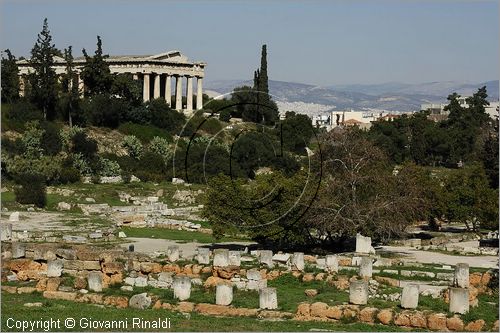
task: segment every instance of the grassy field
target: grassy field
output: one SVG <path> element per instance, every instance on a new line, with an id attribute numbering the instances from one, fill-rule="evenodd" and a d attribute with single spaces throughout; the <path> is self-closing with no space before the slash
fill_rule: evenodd
<path id="1" fill-rule="evenodd" d="M 209 317 L 194 313 L 184 315 L 163 310 L 151 310 L 119 309 L 86 304 L 75 303 L 66 301 L 44 299 L 40 294 L 29 295 L 25 294 L 17 295 L 2 293 L 2 305 L 1 331 L 21 331 L 21 329 L 7 328 L 7 320 L 11 318 L 17 321 L 24 320 L 36 320 L 61 319 L 61 327 L 50 331 L 109 331 L 105 329 L 86 329 L 79 326 L 80 319 L 85 318 L 97 321 L 110 320 L 123 320 L 127 317 L 128 327 L 125 331 L 165 331 L 165 329 L 156 329 L 132 328 L 132 318 L 142 318 L 146 320 L 155 320 L 169 318 L 171 325 L 170 331 L 300 331 L 321 330 L 344 331 L 401 331 L 402 329 L 394 326 L 372 325 L 356 323 L 351 324 L 312 322 L 300 322 L 291 320 L 281 321 L 260 320 L 256 318 L 233 318 Z M 64 326 L 64 320 L 69 317 L 75 318 L 77 325 L 71 329 Z M 28 302 L 42 302 L 44 306 L 28 308 L 22 305 Z M 123 331 L 123 329 L 112 329 L 112 331 Z"/>
<path id="2" fill-rule="evenodd" d="M 183 242 L 190 242 L 195 241 L 201 243 L 227 242 L 236 241 L 250 241 L 247 239 L 236 238 L 228 237 L 224 237 L 218 240 L 217 240 L 210 234 L 192 231 L 180 230 L 169 229 L 163 228 L 134 228 L 126 227 L 119 230 L 124 231 L 127 237 L 148 238 L 165 239 L 173 240 Z"/>
<path id="3" fill-rule="evenodd" d="M 126 193 L 132 196 L 157 196 L 159 190 L 163 190 L 163 195 L 159 196 L 159 201 L 165 203 L 170 207 L 174 207 L 179 203 L 171 198 L 177 190 L 185 190 L 196 191 L 205 189 L 205 185 L 193 184 L 188 187 L 181 185 L 177 186 L 169 182 L 164 182 L 159 184 L 155 184 L 150 182 L 137 182 L 139 183 L 119 184 L 87 184 L 79 183 L 56 186 L 57 189 L 75 191 L 71 196 L 64 196 L 52 193 L 47 195 L 47 203 L 46 210 L 53 211 L 57 209 L 57 203 L 61 202 L 65 202 L 73 204 L 88 204 L 85 198 L 89 197 L 94 199 L 96 203 L 106 203 L 111 206 L 120 206 L 129 204 L 121 201 L 120 202 L 119 193 Z M 22 210 L 22 206 L 16 203 L 14 192 L 10 190 L 6 192 L 1 193 L 1 198 L 2 206 L 11 210 L 15 209 Z M 203 193 L 196 195 L 196 201 L 193 205 L 197 205 L 202 203 L 204 194 Z M 2 185 L 10 188 L 12 184 L 7 183 Z"/>

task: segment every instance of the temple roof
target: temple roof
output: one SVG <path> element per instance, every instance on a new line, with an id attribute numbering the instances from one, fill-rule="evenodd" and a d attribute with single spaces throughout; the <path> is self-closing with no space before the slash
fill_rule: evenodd
<path id="1" fill-rule="evenodd" d="M 122 55 L 110 56 L 105 60 L 108 62 L 154 62 L 177 63 L 189 64 L 191 63 L 187 57 L 177 50 L 171 50 L 163 53 L 152 55 Z M 58 56 L 54 56 L 54 63 L 65 63 L 64 58 Z M 81 56 L 74 59 L 75 63 L 81 63 L 85 61 L 85 57 Z M 17 62 L 20 65 L 27 65 L 29 60 L 24 59 Z M 203 64 L 203 62 L 195 62 L 199 64 Z"/>

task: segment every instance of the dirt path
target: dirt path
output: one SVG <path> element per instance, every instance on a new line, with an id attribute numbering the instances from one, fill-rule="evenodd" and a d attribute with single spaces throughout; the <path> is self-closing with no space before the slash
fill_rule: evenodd
<path id="1" fill-rule="evenodd" d="M 218 246 L 225 247 L 232 245 L 242 247 L 256 243 L 250 242 L 232 242 L 210 243 L 203 243 L 193 242 L 179 243 L 173 240 L 162 239 L 140 238 L 128 237 L 126 243 L 122 243 L 120 246 L 127 248 L 130 244 L 134 244 L 134 251 L 137 252 L 143 253 L 166 252 L 168 246 L 175 245 L 179 246 L 180 251 L 182 251 L 182 257 L 193 257 L 196 253 L 196 249 L 199 247 L 209 247 Z"/>
<path id="2" fill-rule="evenodd" d="M 410 259 L 414 259 L 416 262 L 425 263 L 433 263 L 449 265 L 455 265 L 459 263 L 467 263 L 470 267 L 491 268 L 498 268 L 498 256 L 462 256 L 450 255 L 436 252 L 417 250 L 411 247 L 397 246 L 399 247 L 391 246 L 382 246 L 381 250 L 401 255 L 406 256 Z"/>

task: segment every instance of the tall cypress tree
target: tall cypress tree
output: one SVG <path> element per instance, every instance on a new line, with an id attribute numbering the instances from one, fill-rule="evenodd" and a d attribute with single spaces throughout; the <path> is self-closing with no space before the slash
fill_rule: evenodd
<path id="1" fill-rule="evenodd" d="M 71 127 L 73 123 L 73 115 L 77 107 L 79 99 L 79 89 L 78 84 L 75 84 L 74 79 L 76 74 L 74 68 L 74 59 L 72 53 L 72 46 L 70 46 L 64 50 L 64 56 L 66 63 L 66 73 L 62 77 L 62 81 L 61 81 L 63 93 L 62 95 L 64 99 L 64 106 L 65 112 L 68 116 L 69 127 Z"/>
<path id="2" fill-rule="evenodd" d="M 1 66 L 2 79 L 1 82 L 1 89 L 2 93 L 1 100 L 6 103 L 11 103 L 19 98 L 19 86 L 18 67 L 16 63 L 16 57 L 12 55 L 12 54 L 8 48 L 4 51 L 6 55 L 5 59 L 2 53 Z"/>
<path id="3" fill-rule="evenodd" d="M 52 38 L 49 31 L 47 18 L 45 17 L 42 31 L 38 36 L 37 41 L 31 51 L 32 56 L 29 62 L 34 71 L 29 77 L 31 96 L 32 101 L 42 110 L 46 119 L 53 119 L 55 115 L 55 106 L 57 98 L 57 76 L 53 68 L 54 62 L 54 56 L 60 54 L 52 42 Z"/>
<path id="4" fill-rule="evenodd" d="M 259 84 L 259 90 L 267 94 L 269 93 L 268 83 L 267 64 L 267 47 L 265 43 L 262 47 L 260 71 L 258 76 Z"/>

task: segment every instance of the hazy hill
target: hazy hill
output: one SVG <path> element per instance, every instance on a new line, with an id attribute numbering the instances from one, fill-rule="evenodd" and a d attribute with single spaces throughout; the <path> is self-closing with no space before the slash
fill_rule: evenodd
<path id="1" fill-rule="evenodd" d="M 445 102 L 448 94 L 455 91 L 463 95 L 470 95 L 481 86 L 486 84 L 491 100 L 498 100 L 498 81 L 490 81 L 478 84 L 449 82 L 436 82 L 417 84 L 389 83 L 370 85 L 339 85 L 323 87 L 306 84 L 271 80 L 269 84 L 271 93 L 277 101 L 312 103 L 327 105 L 337 109 L 359 109 L 363 108 L 382 109 L 398 111 L 412 111 L 419 110 L 422 103 L 434 103 Z M 205 85 L 206 89 L 222 94 L 230 92 L 237 86 L 247 85 L 251 86 L 253 82 L 249 80 L 219 80 L 217 81 L 208 81 Z"/>

